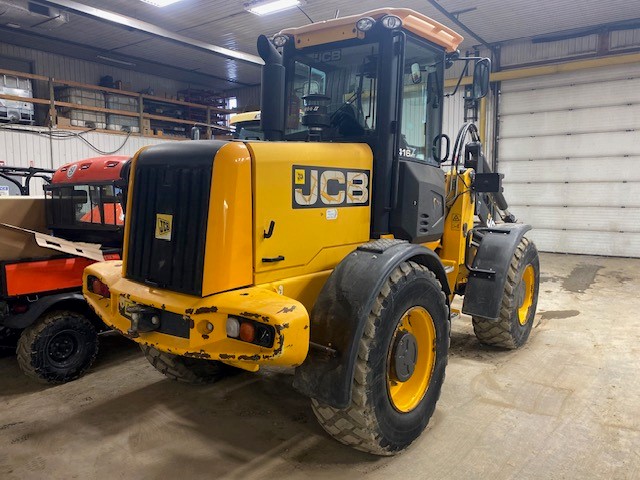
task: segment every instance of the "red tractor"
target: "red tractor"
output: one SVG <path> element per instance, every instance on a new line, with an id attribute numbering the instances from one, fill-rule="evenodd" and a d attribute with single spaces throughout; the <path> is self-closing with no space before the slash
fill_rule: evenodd
<path id="1" fill-rule="evenodd" d="M 93 363 L 98 351 L 98 334 L 107 329 L 87 305 L 82 295 L 82 274 L 85 267 L 101 259 L 111 260 L 120 258 L 124 226 L 124 205 L 129 156 L 107 156 L 86 159 L 67 164 L 55 171 L 0 167 L 0 177 L 23 195 L 29 194 L 29 181 L 36 177 L 44 180 L 45 197 L 3 196 L 0 200 L 0 339 L 5 348 L 16 348 L 19 366 L 27 376 L 46 383 L 63 383 L 81 377 Z"/>

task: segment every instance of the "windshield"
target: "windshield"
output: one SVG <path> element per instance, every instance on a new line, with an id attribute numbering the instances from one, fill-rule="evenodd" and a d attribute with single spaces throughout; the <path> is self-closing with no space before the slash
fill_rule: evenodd
<path id="1" fill-rule="evenodd" d="M 48 187 L 46 195 L 51 204 L 49 210 L 50 214 L 49 223 L 53 226 L 60 228 L 74 227 L 119 226 L 124 226 L 124 213 L 121 202 L 123 197 L 123 193 L 121 188 L 112 184 L 106 185 L 95 185 L 53 186 Z"/>
<path id="2" fill-rule="evenodd" d="M 286 138 L 291 139 L 305 138 L 309 130 L 302 123 L 304 97 L 309 95 L 322 96 L 326 106 L 331 125 L 323 132 L 323 139 L 327 140 L 334 139 L 360 137 L 370 134 L 376 127 L 376 96 L 378 84 L 378 44 L 370 43 L 330 48 L 296 51 L 290 65 L 287 83 Z"/>

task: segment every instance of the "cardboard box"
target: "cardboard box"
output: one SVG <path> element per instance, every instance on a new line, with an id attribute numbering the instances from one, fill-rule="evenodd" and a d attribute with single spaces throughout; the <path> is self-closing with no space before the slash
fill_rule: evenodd
<path id="1" fill-rule="evenodd" d="M 31 197 L 9 196 L 0 198 L 0 222 L 44 233 L 48 233 L 46 226 L 44 197 Z M 17 231 L 1 228 L 0 233 L 0 261 L 17 259 L 46 257 L 51 255 L 51 250 L 39 247 L 36 243 L 32 235 Z"/>
<path id="2" fill-rule="evenodd" d="M 58 115 L 57 118 L 57 127 L 60 128 L 64 128 L 69 127 L 71 126 L 71 122 L 70 118 Z"/>

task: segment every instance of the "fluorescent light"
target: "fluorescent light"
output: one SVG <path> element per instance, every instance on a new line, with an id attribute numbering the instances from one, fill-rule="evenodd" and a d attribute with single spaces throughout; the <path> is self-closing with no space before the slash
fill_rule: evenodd
<path id="1" fill-rule="evenodd" d="M 118 64 L 129 66 L 136 66 L 136 64 L 134 63 L 105 56 L 101 55 L 97 55 L 96 58 Z"/>
<path id="2" fill-rule="evenodd" d="M 267 1 L 258 1 L 249 3 L 244 5 L 245 10 L 251 13 L 262 16 L 272 14 L 299 6 L 303 3 L 299 0 L 269 0 Z"/>
<path id="3" fill-rule="evenodd" d="M 142 2 L 147 3 L 153 5 L 157 7 L 163 7 L 176 3 L 181 0 L 141 0 Z"/>

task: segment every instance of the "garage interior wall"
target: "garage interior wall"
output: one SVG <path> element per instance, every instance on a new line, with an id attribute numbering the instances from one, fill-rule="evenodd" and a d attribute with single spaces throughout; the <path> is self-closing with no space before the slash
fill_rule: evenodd
<path id="1" fill-rule="evenodd" d="M 0 129 L 0 161 L 9 166 L 24 167 L 35 167 L 55 169 L 66 163 L 92 157 L 100 156 L 101 154 L 92 149 L 84 142 L 77 138 L 66 140 L 53 140 L 46 136 L 23 132 L 9 131 Z M 164 143 L 168 141 L 180 141 L 160 138 L 141 137 L 132 135 L 128 137 L 121 134 L 111 134 L 92 132 L 85 132 L 82 136 L 89 142 L 102 151 L 109 152 L 116 150 L 118 155 L 134 155 L 142 146 Z M 43 194 L 41 184 L 37 180 L 31 193 L 38 196 Z M 42 128 L 31 128 L 32 132 Z M 79 133 L 77 130 L 72 132 Z"/>
<path id="2" fill-rule="evenodd" d="M 151 88 L 157 96 L 169 95 L 176 96 L 176 91 L 195 86 L 191 84 L 111 66 L 3 43 L 0 43 L 0 58 L 17 59 L 26 64 L 31 64 L 30 73 L 83 83 L 98 84 L 102 76 L 110 75 L 116 80 L 122 80 L 131 90 L 136 91 Z M 32 166 L 55 169 L 66 162 L 101 155 L 79 139 L 63 140 L 51 140 L 46 136 L 20 132 L 2 130 L 0 125 L 0 161 L 6 165 L 24 167 Z M 143 146 L 166 142 L 168 139 L 131 136 L 125 143 L 125 135 L 89 132 L 83 134 L 85 139 L 102 151 L 113 151 L 124 145 L 116 154 L 131 155 Z M 48 91 L 47 87 L 34 82 L 35 95 L 44 97 Z M 207 86 L 196 86 L 203 89 Z"/>
<path id="3" fill-rule="evenodd" d="M 116 80 L 120 80 L 129 86 L 133 92 L 149 88 L 153 89 L 156 95 L 162 96 L 166 94 L 175 96 L 177 91 L 195 85 L 137 72 L 133 70 L 73 58 L 60 55 L 4 43 L 0 43 L 0 57 L 20 59 L 32 63 L 32 71 L 28 73 L 89 84 L 98 84 L 102 76 L 110 75 Z M 40 92 L 40 96 L 45 95 L 47 91 Z M 206 88 L 201 84 L 198 88 Z"/>

